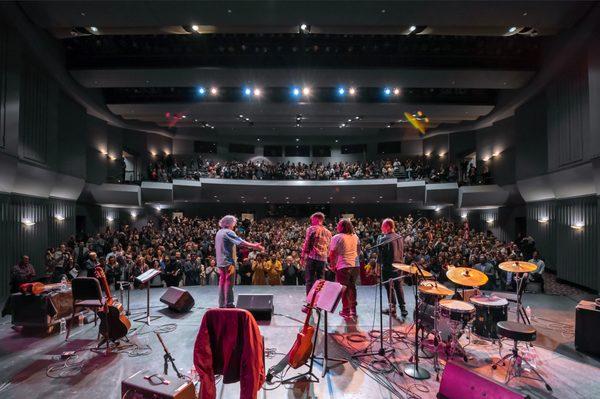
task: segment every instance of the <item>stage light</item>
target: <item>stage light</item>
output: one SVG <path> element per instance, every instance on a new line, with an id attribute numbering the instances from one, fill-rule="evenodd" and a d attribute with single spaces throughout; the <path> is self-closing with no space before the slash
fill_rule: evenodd
<path id="1" fill-rule="evenodd" d="M 216 96 L 218 93 L 218 89 L 215 87 L 211 87 L 210 91 L 211 95 Z"/>
<path id="2" fill-rule="evenodd" d="M 414 32 L 416 30 L 416 26 L 413 25 L 409 27 L 409 31 L 412 32 Z"/>
<path id="3" fill-rule="evenodd" d="M 202 96 L 203 95 L 204 95 L 206 91 L 204 87 L 198 87 L 197 89 L 197 93 Z"/>
<path id="4" fill-rule="evenodd" d="M 544 223 L 548 223 L 549 219 L 548 217 L 543 217 L 539 219 L 538 218 L 538 222 L 544 224 Z"/>
<path id="5" fill-rule="evenodd" d="M 401 92 L 399 88 L 394 88 L 393 90 L 393 94 L 396 96 L 400 95 Z"/>
<path id="6" fill-rule="evenodd" d="M 260 89 L 259 88 L 255 88 L 253 93 L 255 97 L 260 97 L 262 93 Z"/>
<path id="7" fill-rule="evenodd" d="M 98 32 L 98 28 L 94 26 L 91 26 L 90 29 L 93 33 L 97 33 Z"/>
<path id="8" fill-rule="evenodd" d="M 508 30 L 509 33 L 513 33 L 516 32 L 517 28 L 513 26 L 512 28 L 511 26 Z"/>
<path id="9" fill-rule="evenodd" d="M 386 87 L 385 89 L 384 87 L 384 91 L 383 91 L 386 96 L 389 96 L 392 92 L 392 90 L 391 89 Z"/>
<path id="10" fill-rule="evenodd" d="M 585 225 L 582 221 L 575 223 L 576 224 L 569 226 L 572 228 L 576 230 L 582 230 Z"/>
<path id="11" fill-rule="evenodd" d="M 250 88 L 245 88 L 244 91 L 244 95 L 246 96 L 250 96 L 252 92 Z"/>
<path id="12" fill-rule="evenodd" d="M 349 95 L 354 96 L 356 93 L 356 89 L 354 87 L 350 87 L 348 91 Z"/>
<path id="13" fill-rule="evenodd" d="M 345 95 L 345 89 L 343 87 L 339 87 L 341 88 L 338 88 L 337 93 L 338 91 L 338 95 L 343 96 Z"/>
<path id="14" fill-rule="evenodd" d="M 293 87 L 291 91 L 291 93 L 294 97 L 298 97 L 300 94 L 300 89 L 296 87 Z"/>
<path id="15" fill-rule="evenodd" d="M 303 87 L 302 92 L 303 95 L 305 96 L 309 96 L 311 93 L 311 89 L 308 87 Z"/>
<path id="16" fill-rule="evenodd" d="M 64 216 L 60 214 L 56 214 L 54 217 L 57 221 L 64 221 L 65 219 L 65 217 Z"/>

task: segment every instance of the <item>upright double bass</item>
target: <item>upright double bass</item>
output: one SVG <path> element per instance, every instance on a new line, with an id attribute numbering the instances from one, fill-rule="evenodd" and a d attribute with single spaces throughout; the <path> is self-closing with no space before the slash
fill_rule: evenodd
<path id="1" fill-rule="evenodd" d="M 104 338 L 114 341 L 126 336 L 128 331 L 131 327 L 131 323 L 126 316 L 122 305 L 115 299 L 111 295 L 110 288 L 103 269 L 100 265 L 95 268 L 95 274 L 106 294 L 106 304 L 104 312 L 99 312 L 99 316 L 101 321 L 100 326 L 100 332 Z"/>

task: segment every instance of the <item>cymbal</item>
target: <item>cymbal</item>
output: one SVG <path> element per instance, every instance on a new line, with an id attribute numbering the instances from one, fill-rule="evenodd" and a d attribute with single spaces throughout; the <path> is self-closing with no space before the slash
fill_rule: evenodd
<path id="1" fill-rule="evenodd" d="M 445 296 L 451 295 L 455 292 L 449 289 L 440 283 L 436 283 L 432 281 L 422 281 L 418 288 L 421 293 L 426 294 L 432 295 Z"/>
<path id="2" fill-rule="evenodd" d="M 456 267 L 451 269 L 446 272 L 447 277 L 453 282 L 460 285 L 475 287 L 481 286 L 487 283 L 488 277 L 484 273 L 479 271 L 475 269 L 464 267 Z"/>
<path id="3" fill-rule="evenodd" d="M 537 270 L 537 265 L 529 262 L 519 261 L 507 261 L 499 264 L 499 268 L 503 270 L 508 272 L 519 273 L 528 273 Z"/>
<path id="4" fill-rule="evenodd" d="M 392 265 L 395 269 L 406 272 L 412 274 L 416 274 L 420 276 L 421 275 L 418 270 L 416 266 L 409 265 L 398 263 L 393 263 Z M 432 275 L 431 273 L 425 270 L 422 270 L 423 276 L 426 277 L 431 277 Z"/>

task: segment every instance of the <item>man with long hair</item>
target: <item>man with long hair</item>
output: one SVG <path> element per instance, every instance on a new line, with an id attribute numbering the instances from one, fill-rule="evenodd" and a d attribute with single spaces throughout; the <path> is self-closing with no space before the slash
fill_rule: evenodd
<path id="1" fill-rule="evenodd" d="M 236 263 L 236 246 L 246 246 L 261 251 L 265 251 L 260 243 L 253 243 L 245 241 L 236 234 L 234 230 L 237 220 L 236 216 L 227 215 L 220 219 L 219 224 L 220 230 L 216 233 L 215 240 L 215 247 L 217 268 L 219 276 L 219 307 L 235 307 L 233 287 L 235 281 Z"/>
<path id="2" fill-rule="evenodd" d="M 339 315 L 345 318 L 353 318 L 357 316 L 356 309 L 357 303 L 356 296 L 356 284 L 359 277 L 359 262 L 360 242 L 358 237 L 354 232 L 354 228 L 350 219 L 342 219 L 338 222 L 337 229 L 338 233 L 331 240 L 329 252 L 330 268 L 335 271 L 336 281 L 346 287 L 342 297 L 342 302 L 343 308 Z"/>
<path id="3" fill-rule="evenodd" d="M 379 247 L 378 259 L 381 266 L 381 273 L 380 277 L 384 283 L 385 289 L 388 294 L 389 309 L 382 311 L 386 314 L 391 312 L 394 317 L 396 314 L 396 304 L 399 304 L 402 317 L 405 318 L 408 314 L 405 305 L 402 286 L 402 280 L 389 281 L 390 279 L 398 277 L 398 272 L 393 268 L 392 263 L 404 263 L 404 254 L 403 239 L 395 230 L 395 222 L 391 219 L 387 218 L 382 221 L 381 228 L 382 234 L 378 237 L 377 244 L 388 243 Z"/>

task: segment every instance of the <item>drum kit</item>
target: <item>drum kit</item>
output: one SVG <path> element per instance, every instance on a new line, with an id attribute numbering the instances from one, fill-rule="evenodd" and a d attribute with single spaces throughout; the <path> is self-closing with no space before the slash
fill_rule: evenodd
<path id="1" fill-rule="evenodd" d="M 416 324 L 417 329 L 421 329 L 421 349 L 425 348 L 425 343 L 433 351 L 434 369 L 439 373 L 439 366 L 438 357 L 440 352 L 449 360 L 456 356 L 462 357 L 464 361 L 469 361 L 464 347 L 458 342 L 463 334 L 473 332 L 476 336 L 494 342 L 499 339 L 496 326 L 498 321 L 506 321 L 508 317 L 508 303 L 506 299 L 493 294 L 489 295 L 478 292 L 478 288 L 484 285 L 489 281 L 487 275 L 478 270 L 466 267 L 459 267 L 449 266 L 446 276 L 456 286 L 455 291 L 436 281 L 431 273 L 410 265 L 396 263 L 392 266 L 399 271 L 411 274 L 418 281 L 417 296 L 417 317 L 421 319 Z M 536 270 L 537 266 L 531 263 L 519 261 L 512 261 L 499 264 L 500 269 L 514 274 L 517 282 L 517 317 L 526 316 L 521 304 L 522 286 L 524 279 L 524 274 Z M 464 292 L 465 288 L 477 288 L 476 294 L 465 300 Z M 464 291 L 462 297 L 457 293 L 459 287 Z M 447 299 L 452 295 L 452 299 Z"/>

